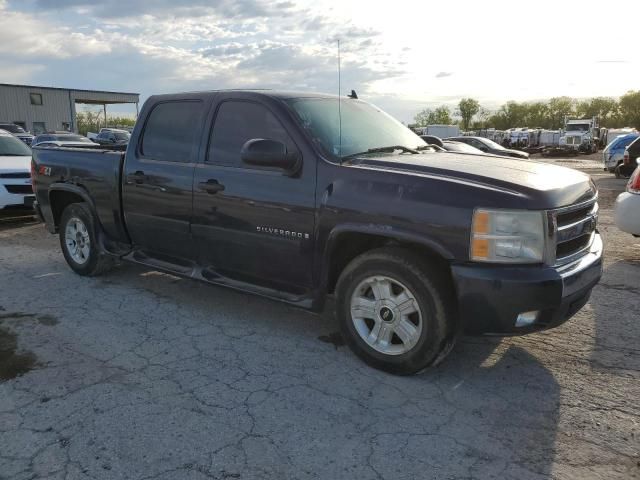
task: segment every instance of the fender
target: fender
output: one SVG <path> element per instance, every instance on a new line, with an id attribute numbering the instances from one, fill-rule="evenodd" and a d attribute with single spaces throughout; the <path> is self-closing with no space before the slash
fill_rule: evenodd
<path id="1" fill-rule="evenodd" d="M 330 265 L 330 257 L 336 241 L 340 235 L 347 233 L 359 233 L 368 234 L 380 237 L 385 237 L 391 240 L 395 240 L 409 242 L 422 245 L 427 248 L 433 251 L 446 260 L 453 260 L 454 256 L 450 251 L 440 244 L 427 237 L 403 229 L 388 225 L 367 223 L 369 224 L 347 223 L 335 226 L 328 235 L 322 255 L 320 286 L 320 291 L 325 293 L 327 286 L 329 277 Z"/>
<path id="2" fill-rule="evenodd" d="M 103 251 L 111 255 L 120 256 L 128 254 L 131 250 L 131 246 L 111 239 L 105 232 L 102 224 L 97 213 L 95 203 L 85 188 L 75 184 L 63 183 L 58 182 L 50 185 L 48 194 L 49 196 L 49 212 L 51 212 L 51 227 L 49 227 L 49 222 L 46 222 L 48 230 L 52 233 L 57 233 L 58 229 L 53 220 L 53 210 L 51 206 L 51 193 L 54 191 L 63 191 L 76 194 L 84 200 L 87 204 L 92 213 L 97 228 L 98 240 Z"/>

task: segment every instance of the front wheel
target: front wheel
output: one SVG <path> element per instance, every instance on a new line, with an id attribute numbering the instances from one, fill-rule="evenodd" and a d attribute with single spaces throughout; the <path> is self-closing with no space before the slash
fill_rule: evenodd
<path id="1" fill-rule="evenodd" d="M 451 350 L 457 332 L 451 283 L 444 271 L 429 265 L 421 256 L 400 248 L 386 248 L 365 253 L 351 262 L 341 275 L 336 288 L 337 298 L 337 313 L 345 339 L 353 351 L 368 364 L 376 368 L 395 374 L 413 374 L 438 363 Z"/>
<path id="2" fill-rule="evenodd" d="M 113 266 L 113 259 L 101 251 L 98 240 L 95 220 L 89 207 L 84 203 L 75 203 L 67 206 L 62 213 L 59 228 L 60 245 L 68 265 L 77 273 L 84 276 L 93 276 L 101 274 Z"/>

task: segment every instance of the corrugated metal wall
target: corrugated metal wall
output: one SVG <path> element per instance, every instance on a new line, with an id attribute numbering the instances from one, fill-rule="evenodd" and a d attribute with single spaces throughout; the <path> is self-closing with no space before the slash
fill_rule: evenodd
<path id="1" fill-rule="evenodd" d="M 44 130 L 63 130 L 65 123 L 73 125 L 75 131 L 75 102 L 81 103 L 85 102 L 94 103 L 104 102 L 109 103 L 136 103 L 139 99 L 138 94 L 115 93 L 91 91 L 68 90 L 26 86 L 0 85 L 0 123 L 5 122 L 18 123 L 24 125 L 33 133 L 37 133 L 37 129 L 44 125 Z M 31 93 L 42 94 L 42 105 L 32 105 L 30 96 Z"/>

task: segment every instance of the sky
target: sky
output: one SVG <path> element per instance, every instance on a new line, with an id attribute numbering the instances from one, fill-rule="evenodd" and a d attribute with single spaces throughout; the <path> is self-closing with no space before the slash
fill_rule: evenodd
<path id="1" fill-rule="evenodd" d="M 338 93 L 337 56 L 338 39 L 341 46 L 342 94 L 357 90 L 359 97 L 376 104 L 406 123 L 421 109 L 445 104 L 454 107 L 462 97 L 473 97 L 491 111 L 508 100 L 527 101 L 566 95 L 578 98 L 597 96 L 619 96 L 632 89 L 640 89 L 640 42 L 635 19 L 640 18 L 640 0 L 602 2 L 543 0 L 521 2 L 490 0 L 423 1 L 295 0 L 0 0 L 0 82 L 141 93 L 142 101 L 151 94 L 226 88 L 265 88 Z M 131 107 L 110 107 L 112 111 L 125 112 Z"/>

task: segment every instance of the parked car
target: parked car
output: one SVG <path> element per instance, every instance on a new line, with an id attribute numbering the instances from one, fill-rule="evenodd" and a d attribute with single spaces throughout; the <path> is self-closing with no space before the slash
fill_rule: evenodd
<path id="1" fill-rule="evenodd" d="M 93 146 L 96 144 L 84 136 L 70 133 L 56 134 L 50 133 L 42 134 L 35 137 L 32 143 L 32 147 L 37 145 L 42 146 L 54 146 L 59 147 L 64 146 L 68 147 L 81 146 Z"/>
<path id="2" fill-rule="evenodd" d="M 0 123 L 0 129 L 8 132 L 18 138 L 26 144 L 31 145 L 34 136 L 32 135 L 20 126 L 12 123 Z"/>
<path id="3" fill-rule="evenodd" d="M 640 137 L 639 133 L 636 132 L 618 136 L 607 145 L 603 151 L 603 157 L 604 169 L 611 173 L 615 173 L 616 167 L 623 162 L 624 152 L 627 146 Z"/>
<path id="4" fill-rule="evenodd" d="M 479 155 L 484 155 L 484 152 L 468 144 L 461 142 L 448 140 L 444 140 L 442 145 L 445 150 L 452 152 L 472 154 Z"/>
<path id="5" fill-rule="evenodd" d="M 32 189 L 30 176 L 31 156 L 31 149 L 21 141 L 16 138 L 10 133 L 4 130 L 0 130 L 0 210 L 7 208 L 32 208 L 33 202 L 35 197 Z"/>
<path id="6" fill-rule="evenodd" d="M 640 167 L 637 167 L 633 173 L 627 184 L 626 191 L 622 193 L 617 197 L 614 208 L 614 214 L 615 222 L 619 229 L 638 237 L 640 236 Z M 640 166 L 640 157 L 634 160 L 635 164 Z"/>
<path id="7" fill-rule="evenodd" d="M 530 154 L 518 150 L 508 149 L 487 138 L 471 136 L 458 136 L 456 137 L 450 137 L 445 140 L 450 140 L 465 143 L 482 151 L 482 152 L 495 155 L 511 157 L 521 159 L 528 159 Z"/>
<path id="8" fill-rule="evenodd" d="M 565 167 L 494 157 L 456 154 L 431 147 L 406 127 L 371 104 L 352 98 L 341 100 L 341 128 L 335 120 L 338 100 L 336 96 L 255 91 L 221 91 L 152 96 L 145 102 L 127 151 L 34 148 L 34 180 L 38 211 L 51 233 L 59 233 L 62 253 L 71 269 L 81 275 L 98 275 L 120 258 L 193 279 L 239 289 L 317 311 L 322 309 L 329 294 L 335 296 L 336 312 L 345 340 L 357 355 L 373 366 L 396 374 L 411 374 L 438 363 L 450 351 L 459 333 L 522 334 L 554 327 L 566 321 L 586 303 L 602 272 L 602 241 L 597 229 L 597 191 L 589 176 Z"/>
<path id="9" fill-rule="evenodd" d="M 129 132 L 125 130 L 109 129 L 103 129 L 92 141 L 101 145 L 125 145 L 128 143 L 131 136 Z"/>

